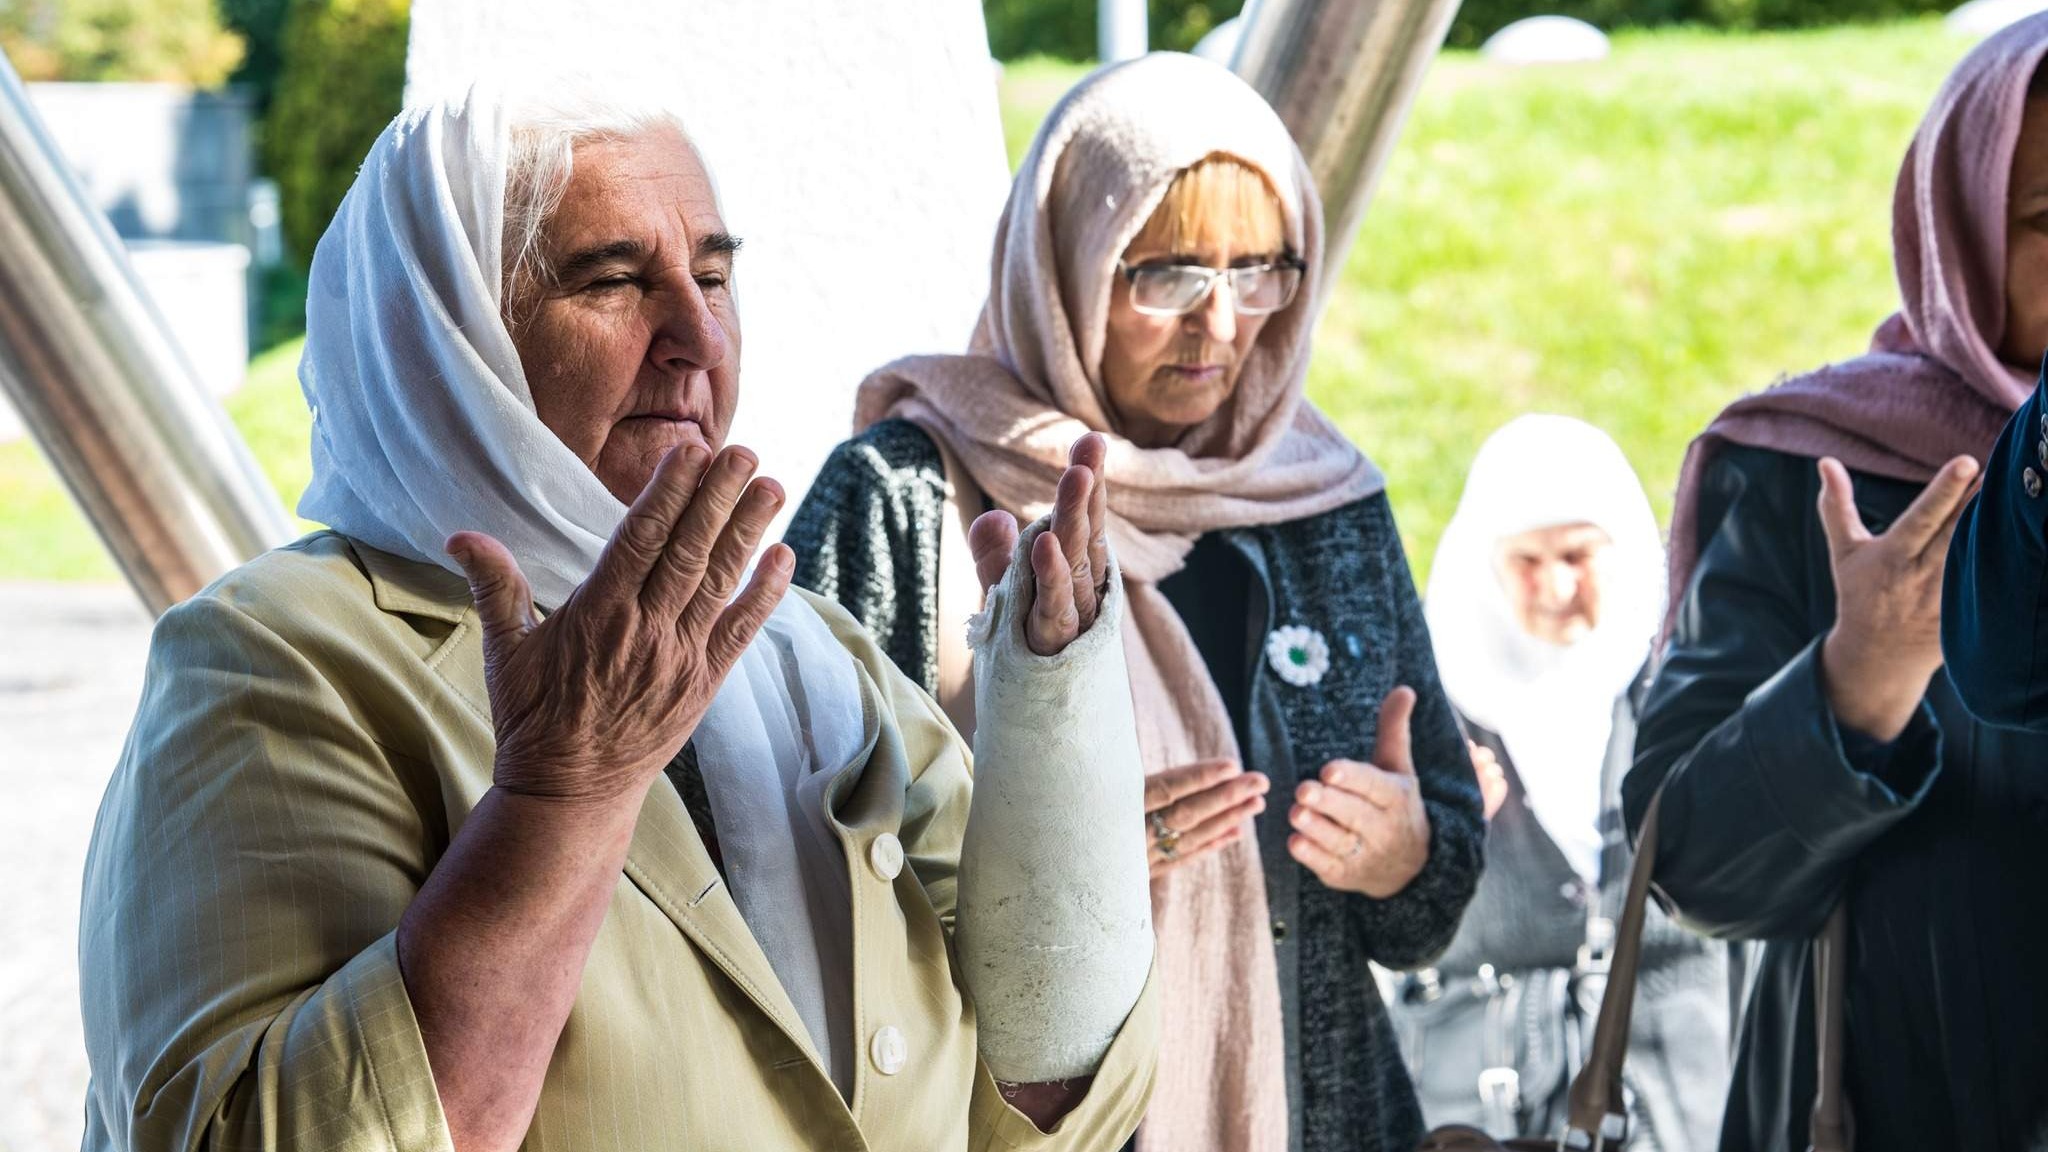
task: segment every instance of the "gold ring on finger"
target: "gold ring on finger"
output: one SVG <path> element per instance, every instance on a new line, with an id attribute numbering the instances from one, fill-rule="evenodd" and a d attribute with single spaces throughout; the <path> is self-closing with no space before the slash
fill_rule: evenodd
<path id="1" fill-rule="evenodd" d="M 1173 860 L 1177 855 L 1177 846 L 1181 835 L 1179 831 L 1168 826 L 1162 814 L 1154 811 L 1149 817 L 1156 845 L 1165 860 Z"/>

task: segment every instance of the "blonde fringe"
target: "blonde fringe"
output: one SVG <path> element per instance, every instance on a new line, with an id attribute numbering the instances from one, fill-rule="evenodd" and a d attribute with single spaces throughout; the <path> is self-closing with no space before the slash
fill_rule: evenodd
<path id="1" fill-rule="evenodd" d="M 1281 203 L 1275 190 L 1262 172 L 1234 156 L 1216 152 L 1179 173 L 1164 198 L 1130 247 L 1173 254 L 1226 248 L 1239 255 L 1280 252 L 1286 245 Z"/>

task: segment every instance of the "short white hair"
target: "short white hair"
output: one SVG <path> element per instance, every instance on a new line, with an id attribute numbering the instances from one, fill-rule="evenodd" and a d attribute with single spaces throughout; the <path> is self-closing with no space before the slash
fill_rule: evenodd
<path id="1" fill-rule="evenodd" d="M 509 137 L 504 192 L 501 249 L 501 309 L 511 325 L 513 302 L 526 287 L 544 282 L 551 276 L 541 244 L 543 229 L 559 207 L 573 176 L 575 148 L 586 143 L 635 139 L 659 131 L 674 131 L 704 161 L 679 116 L 659 102 L 639 97 L 619 98 L 602 96 L 591 82 L 564 81 L 539 86 L 508 100 L 507 115 Z"/>

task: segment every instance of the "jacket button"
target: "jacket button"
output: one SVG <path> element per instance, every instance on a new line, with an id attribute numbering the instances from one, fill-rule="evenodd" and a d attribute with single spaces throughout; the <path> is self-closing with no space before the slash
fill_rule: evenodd
<path id="1" fill-rule="evenodd" d="M 892 833 L 882 833 L 871 844 L 868 855 L 871 868 L 883 881 L 893 881 L 901 873 L 904 863 L 904 853 L 900 840 Z"/>
<path id="2" fill-rule="evenodd" d="M 2035 498 L 2041 494 L 2043 483 L 2041 475 L 2031 466 L 2023 470 L 2022 481 L 2025 492 L 2029 498 Z"/>
<path id="3" fill-rule="evenodd" d="M 1289 927 L 1283 919 L 1275 919 L 1272 924 L 1272 933 L 1273 939 L 1276 944 L 1284 942 L 1287 938 L 1289 933 Z"/>
<path id="4" fill-rule="evenodd" d="M 899 1029 L 892 1025 L 880 1028 L 872 1038 L 870 1046 L 870 1057 L 876 1069 L 883 1074 L 893 1076 L 901 1071 L 907 1060 L 907 1044 L 903 1034 Z"/>
<path id="5" fill-rule="evenodd" d="M 2048 468 L 2048 436 L 2043 436 L 2045 437 L 2037 442 L 2037 456 L 2043 466 Z"/>

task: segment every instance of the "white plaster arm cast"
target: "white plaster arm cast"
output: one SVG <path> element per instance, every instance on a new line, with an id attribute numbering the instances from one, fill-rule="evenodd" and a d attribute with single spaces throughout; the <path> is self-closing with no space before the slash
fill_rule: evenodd
<path id="1" fill-rule="evenodd" d="M 1024 628 L 1032 571 L 1028 549 L 1048 522 L 1041 520 L 1022 533 L 1008 570 L 969 625 L 976 685 L 975 781 L 960 859 L 955 941 L 965 983 L 978 1015 L 980 1055 L 997 1081 L 1037 1084 L 1093 1074 L 1145 987 L 1153 952 L 1148 871 L 1143 840 L 1143 775 L 1121 634 L 1125 597 L 1113 555 L 1102 605 L 1093 625 L 1053 657 L 1038 657 L 1027 645 Z"/>

